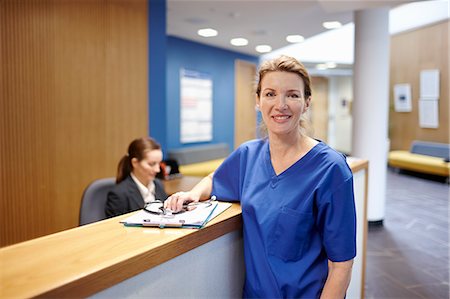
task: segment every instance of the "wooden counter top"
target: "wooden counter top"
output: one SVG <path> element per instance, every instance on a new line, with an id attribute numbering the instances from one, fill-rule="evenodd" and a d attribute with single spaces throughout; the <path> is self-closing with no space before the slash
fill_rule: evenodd
<path id="1" fill-rule="evenodd" d="M 171 195 L 172 194 L 179 191 L 188 191 L 191 189 L 204 178 L 200 177 L 190 176 L 182 176 L 181 178 L 177 178 L 169 180 L 165 180 L 163 181 L 165 190 L 167 194 Z"/>
<path id="2" fill-rule="evenodd" d="M 61 297 L 85 297 L 107 288 L 219 237 L 242 227 L 241 209 L 239 204 L 234 203 L 230 208 L 207 224 L 203 229 L 171 229 L 125 227 L 118 222 L 130 215 L 128 214 L 9 246 L 0 249 L 0 298 Z M 350 167 L 355 172 L 367 166 L 367 160 L 349 160 Z M 191 187 L 180 187 L 180 182 L 173 181 L 173 191 L 180 190 L 187 190 Z"/>
<path id="3" fill-rule="evenodd" d="M 369 164 L 368 160 L 352 157 L 347 157 L 347 162 L 349 165 L 353 173 L 355 173 L 362 169 L 367 169 Z"/>
<path id="4" fill-rule="evenodd" d="M 67 297 L 84 297 L 90 295 L 140 273 L 227 233 L 241 228 L 241 210 L 239 204 L 233 204 L 230 208 L 207 224 L 203 229 L 170 229 L 126 227 L 118 223 L 121 219 L 126 218 L 129 214 L 102 221 L 6 247 L 0 249 L 0 261 L 1 275 L 0 298 L 27 298 L 37 296 L 62 298 Z"/>

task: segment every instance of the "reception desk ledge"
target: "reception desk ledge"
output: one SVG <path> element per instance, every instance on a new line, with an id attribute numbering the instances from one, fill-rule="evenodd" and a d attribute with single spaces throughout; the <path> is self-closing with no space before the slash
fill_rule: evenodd
<path id="1" fill-rule="evenodd" d="M 242 225 L 240 204 L 234 203 L 230 208 L 207 224 L 203 229 L 170 229 L 125 227 L 118 222 L 130 215 L 128 214 L 6 247 L 0 249 L 0 298 L 27 298 L 34 297 L 57 298 L 78 298 L 107 292 L 152 270 L 165 265 L 176 257 L 200 248 L 204 245 L 231 233 L 239 238 Z M 355 195 L 359 225 L 358 243 L 359 253 L 354 266 L 351 288 L 348 293 L 348 298 L 359 297 L 363 294 L 365 254 L 367 182 L 367 160 L 351 160 L 347 161 L 355 174 Z M 235 252 L 229 257 L 241 261 L 242 252 Z M 237 269 L 234 273 L 241 272 Z M 224 239 L 226 243 L 230 239 Z M 241 289 L 241 285 L 235 287 Z"/>
<path id="2" fill-rule="evenodd" d="M 1 275 L 0 298 L 20 298 L 41 297 L 50 298 L 85 297 L 112 286 L 126 279 L 136 275 L 230 232 L 242 228 L 240 204 L 233 204 L 230 208 L 207 224 L 203 229 L 170 229 L 126 227 L 118 223 L 121 219 L 127 218 L 128 214 L 21 243 L 0 249 Z"/>

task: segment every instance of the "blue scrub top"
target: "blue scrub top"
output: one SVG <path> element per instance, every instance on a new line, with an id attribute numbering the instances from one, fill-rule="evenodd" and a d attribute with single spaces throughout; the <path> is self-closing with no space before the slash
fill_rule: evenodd
<path id="1" fill-rule="evenodd" d="M 247 298 L 319 298 L 328 275 L 328 260 L 338 262 L 350 260 L 356 256 L 356 215 L 354 202 L 352 173 L 343 155 L 333 150 L 321 141 L 298 161 L 277 176 L 271 162 L 268 139 L 248 141 L 233 152 L 214 173 L 212 194 L 221 200 L 241 201 L 243 224 L 244 252 L 246 271 L 246 278 L 243 296 Z"/>

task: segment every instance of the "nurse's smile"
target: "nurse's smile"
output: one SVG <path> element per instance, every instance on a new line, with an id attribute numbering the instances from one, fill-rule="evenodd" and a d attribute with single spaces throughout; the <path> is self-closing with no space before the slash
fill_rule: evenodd
<path id="1" fill-rule="evenodd" d="M 272 116 L 272 117 L 274 121 L 279 123 L 283 123 L 287 121 L 288 121 L 289 117 L 290 118 L 292 117 L 289 115 L 276 115 Z"/>

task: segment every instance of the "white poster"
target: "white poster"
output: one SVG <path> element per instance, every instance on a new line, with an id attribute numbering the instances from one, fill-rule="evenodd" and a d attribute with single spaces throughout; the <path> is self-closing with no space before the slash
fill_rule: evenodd
<path id="1" fill-rule="evenodd" d="M 411 85 L 409 84 L 395 84 L 394 87 L 394 97 L 395 111 L 398 112 L 411 112 L 412 110 L 411 97 Z"/>
<path id="2" fill-rule="evenodd" d="M 432 98 L 436 99 L 440 97 L 439 94 L 440 85 L 439 82 L 439 70 L 435 69 L 433 70 L 424 70 L 420 72 L 420 98 Z"/>
<path id="3" fill-rule="evenodd" d="M 212 80 L 209 75 L 195 71 L 183 69 L 180 69 L 180 135 L 181 143 L 188 143 L 210 141 L 212 140 Z"/>
<path id="4" fill-rule="evenodd" d="M 419 99 L 419 123 L 420 127 L 425 128 L 438 128 L 439 124 L 438 111 L 439 113 L 438 104 L 438 99 Z"/>

